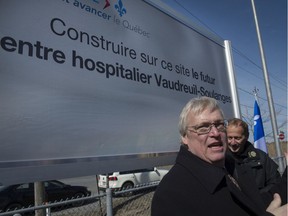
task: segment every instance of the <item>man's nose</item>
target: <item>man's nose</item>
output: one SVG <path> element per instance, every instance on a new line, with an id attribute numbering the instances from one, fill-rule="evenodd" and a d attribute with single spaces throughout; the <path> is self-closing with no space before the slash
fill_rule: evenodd
<path id="1" fill-rule="evenodd" d="M 215 126 L 214 124 L 212 125 L 211 126 L 210 133 L 213 133 L 213 135 L 219 135 L 219 131 L 218 130 Z"/>
<path id="2" fill-rule="evenodd" d="M 229 138 L 228 142 L 231 144 L 237 144 L 236 139 L 234 138 Z"/>

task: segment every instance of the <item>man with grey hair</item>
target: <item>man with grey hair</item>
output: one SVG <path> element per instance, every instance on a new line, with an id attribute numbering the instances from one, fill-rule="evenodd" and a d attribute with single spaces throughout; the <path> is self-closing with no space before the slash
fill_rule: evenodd
<path id="1" fill-rule="evenodd" d="M 162 180 L 156 190 L 152 201 L 151 212 L 151 216 L 165 216 L 218 215 L 248 216 L 255 215 L 287 215 L 287 205 L 280 207 L 281 201 L 279 194 L 267 193 L 265 197 L 260 195 L 259 191 L 255 183 L 251 182 L 250 176 L 237 169 L 239 175 L 237 180 L 232 176 L 237 165 L 232 158 L 226 158 L 227 141 L 226 130 L 227 123 L 224 119 L 223 113 L 215 99 L 204 97 L 191 99 L 183 109 L 180 115 L 179 124 L 179 130 L 181 137 L 181 146 L 175 164 Z M 285 183 L 279 184 L 280 190 L 286 187 Z"/>

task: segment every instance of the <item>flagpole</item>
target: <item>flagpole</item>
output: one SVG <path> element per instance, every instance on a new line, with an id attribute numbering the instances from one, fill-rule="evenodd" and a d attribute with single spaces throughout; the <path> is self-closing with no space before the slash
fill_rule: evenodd
<path id="1" fill-rule="evenodd" d="M 256 9 L 254 4 L 254 0 L 251 0 L 254 16 L 259 45 L 262 63 L 263 70 L 266 88 L 267 98 L 268 100 L 270 113 L 272 126 L 274 139 L 276 150 L 279 167 L 279 171 L 282 172 L 284 171 L 283 162 L 282 164 L 281 155 L 282 157 L 278 136 L 278 128 L 276 120 L 273 99 L 271 91 L 269 78 L 267 69 L 266 64 L 264 50 L 262 45 L 262 41 L 257 18 Z"/>
<path id="2" fill-rule="evenodd" d="M 259 104 L 258 101 L 258 97 L 257 97 L 259 89 L 258 88 L 257 90 L 255 86 L 253 92 L 254 93 L 254 97 L 258 104 Z"/>

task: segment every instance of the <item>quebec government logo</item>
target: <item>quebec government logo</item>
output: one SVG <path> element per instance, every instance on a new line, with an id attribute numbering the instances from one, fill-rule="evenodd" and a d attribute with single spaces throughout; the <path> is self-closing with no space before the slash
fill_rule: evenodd
<path id="1" fill-rule="evenodd" d="M 128 12 L 127 8 L 125 4 L 125 0 L 88 0 L 90 1 L 73 0 L 73 4 L 71 0 L 63 0 L 61 1 L 66 1 L 66 3 L 71 3 L 76 7 L 86 12 L 94 15 L 98 18 L 105 20 L 125 29 L 131 32 L 147 38 L 150 38 L 151 34 L 146 30 L 142 28 L 139 24 L 135 23 L 135 21 L 134 20 L 125 18 L 125 16 Z M 112 16 L 111 12 L 113 10 L 115 10 L 119 16 L 118 16 L 114 13 Z"/>
<path id="2" fill-rule="evenodd" d="M 124 6 L 123 2 L 121 0 L 117 0 L 119 1 L 115 4 L 114 3 L 114 7 L 117 11 L 120 17 L 122 17 L 127 12 L 125 7 Z M 105 0 L 105 4 L 103 9 L 104 9 L 110 6 L 111 4 L 110 5 L 110 0 Z"/>
<path id="3" fill-rule="evenodd" d="M 122 1 L 123 0 L 118 0 L 117 3 L 113 4 L 115 11 L 116 9 L 118 13 L 121 18 L 124 14 L 126 14 L 127 11 Z M 101 3 L 100 2 L 100 0 L 92 0 L 94 3 L 101 4 L 104 3 L 103 10 L 110 7 L 111 5 L 111 0 L 105 0 L 105 2 L 102 1 Z"/>

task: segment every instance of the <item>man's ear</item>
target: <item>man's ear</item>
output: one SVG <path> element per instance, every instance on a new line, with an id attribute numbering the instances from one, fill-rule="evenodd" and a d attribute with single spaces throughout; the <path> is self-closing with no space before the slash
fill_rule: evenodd
<path id="1" fill-rule="evenodd" d="M 185 136 L 181 136 L 181 139 L 182 143 L 188 145 L 188 140 L 187 133 Z"/>

